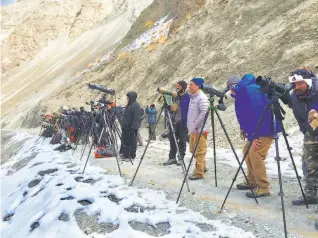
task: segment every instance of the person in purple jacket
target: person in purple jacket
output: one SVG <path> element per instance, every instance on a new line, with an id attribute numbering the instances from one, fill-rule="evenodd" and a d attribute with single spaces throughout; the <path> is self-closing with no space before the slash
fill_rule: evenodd
<path id="1" fill-rule="evenodd" d="M 187 124 L 187 117 L 190 99 L 190 95 L 186 91 L 187 87 L 187 83 L 183 80 L 178 82 L 176 87 L 177 89 L 178 96 L 174 99 L 175 107 L 173 106 L 169 107 L 169 112 L 171 116 L 172 123 L 175 131 L 176 138 L 178 145 L 181 158 L 182 159 L 184 158 L 186 151 L 187 133 L 188 135 Z M 168 161 L 163 163 L 164 166 L 175 164 L 177 164 L 176 156 L 177 152 L 177 147 L 174 140 L 171 128 L 169 128 L 170 152 Z M 182 164 L 179 161 L 178 165 Z"/>

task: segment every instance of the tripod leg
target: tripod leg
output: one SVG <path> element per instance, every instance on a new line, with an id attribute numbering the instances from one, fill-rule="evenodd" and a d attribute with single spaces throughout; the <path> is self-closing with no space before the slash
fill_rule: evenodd
<path id="1" fill-rule="evenodd" d="M 132 181 L 131 180 L 130 186 L 132 186 L 136 177 L 137 174 L 139 170 L 141 164 L 143 160 L 147 150 L 150 143 L 150 139 L 149 139 L 145 148 L 142 156 L 139 163 L 134 175 Z M 155 131 L 155 130 L 160 119 L 161 115 L 164 110 L 165 107 L 163 106 L 159 114 L 158 118 L 154 127 L 153 131 Z"/>
<path id="2" fill-rule="evenodd" d="M 276 117 L 274 113 L 274 109 L 272 108 L 271 114 L 272 128 L 273 134 L 275 135 L 274 140 L 275 138 L 275 147 L 276 155 L 275 159 L 277 162 L 278 173 L 279 181 L 279 186 L 280 190 L 279 195 L 281 198 L 281 202 L 283 217 L 284 228 L 285 238 L 287 238 L 287 231 L 286 220 L 284 202 L 284 195 L 283 191 L 282 178 L 280 164 L 281 159 L 279 154 L 279 150 L 278 137 L 276 129 Z M 272 106 L 275 107 L 275 106 L 276 105 Z"/>
<path id="3" fill-rule="evenodd" d="M 184 184 L 186 181 L 189 171 L 195 155 L 203 132 L 204 126 L 205 125 L 209 115 L 209 110 L 210 112 L 211 108 L 210 106 L 207 111 L 205 116 L 203 125 L 201 129 L 193 152 L 187 169 L 184 179 L 179 192 L 176 203 L 178 203 L 184 186 Z"/>
<path id="4" fill-rule="evenodd" d="M 84 168 L 82 173 L 84 174 L 86 167 L 87 164 L 92 150 L 94 143 L 92 142 L 89 152 L 87 158 Z"/>
<path id="5" fill-rule="evenodd" d="M 286 220 L 284 204 L 284 196 L 282 182 L 282 178 L 280 164 L 281 159 L 279 153 L 278 140 L 278 136 L 276 136 L 275 139 L 276 156 L 275 160 L 277 161 L 278 174 L 279 178 L 279 184 L 280 190 L 279 195 L 281 198 L 281 203 L 283 216 L 284 230 L 285 234 L 285 238 L 287 238 L 287 233 Z"/>
<path id="6" fill-rule="evenodd" d="M 240 165 L 240 163 L 239 158 L 234 147 L 232 142 L 227 132 L 224 124 L 221 117 L 220 116 L 217 110 L 215 112 L 217 116 L 222 128 L 227 139 L 230 145 L 236 159 L 239 165 Z M 240 168 L 248 185 L 251 189 L 250 189 L 253 194 L 255 195 L 253 189 L 252 189 L 245 172 L 244 169 L 240 166 Z M 258 201 L 256 197 L 254 196 L 255 197 L 255 201 L 258 205 Z"/>
<path id="7" fill-rule="evenodd" d="M 288 141 L 286 132 L 283 124 L 281 120 L 280 123 L 281 121 L 282 133 L 287 147 L 293 166 L 294 170 L 296 174 L 296 177 L 298 181 L 299 186 L 301 190 L 302 194 L 303 197 L 307 208 L 309 208 L 308 205 L 307 201 L 303 188 L 302 184 L 301 184 L 299 175 L 295 164 L 293 156 L 291 152 L 291 148 L 289 144 L 289 141 Z"/>
<path id="8" fill-rule="evenodd" d="M 85 145 L 86 146 L 84 146 L 82 151 L 80 160 L 82 160 L 86 147 L 88 143 L 86 140 Z M 88 141 L 88 138 L 87 139 Z M 93 143 L 93 142 L 92 141 L 92 143 Z"/>
<path id="9" fill-rule="evenodd" d="M 168 118 L 169 126 L 170 126 L 174 141 L 175 145 L 177 149 L 177 163 L 180 162 L 181 162 L 183 173 L 184 174 L 185 174 L 186 166 L 184 161 L 183 158 L 181 158 L 179 146 L 177 142 L 175 130 L 173 126 L 170 114 L 167 110 L 167 108 L 164 110 L 166 110 L 166 114 Z M 187 178 L 186 181 L 188 192 L 190 192 L 190 189 Z"/>
<path id="10" fill-rule="evenodd" d="M 262 125 L 264 120 L 265 120 L 266 114 L 269 109 L 271 105 L 271 103 L 270 103 L 266 105 L 265 109 L 261 118 L 257 125 L 255 132 L 253 133 L 252 140 L 249 142 L 248 147 L 245 153 L 244 154 L 242 161 L 239 163 L 239 167 L 237 170 L 235 175 L 233 179 L 230 187 L 224 200 L 220 210 L 223 210 L 223 208 L 225 204 L 231 190 L 235 182 L 240 170 L 243 169 L 242 166 L 251 148 L 253 142 L 256 137 L 257 133 L 258 135 L 259 130 Z M 252 191 L 253 193 L 253 195 L 255 195 L 254 191 Z"/>
<path id="11" fill-rule="evenodd" d="M 39 136 L 35 142 L 36 144 L 38 142 L 41 137 L 41 133 L 42 133 L 43 126 L 42 125 L 40 131 Z"/>
<path id="12" fill-rule="evenodd" d="M 122 177 L 122 175 L 119 162 L 118 155 L 118 148 L 117 144 L 116 131 L 111 131 L 110 136 L 110 140 L 114 147 L 116 152 L 115 151 L 116 155 L 115 155 L 118 168 L 120 176 Z"/>
<path id="13" fill-rule="evenodd" d="M 212 108 L 211 113 L 211 119 L 212 129 L 213 145 L 214 161 L 215 183 L 215 187 L 217 187 L 217 172 L 216 155 L 216 148 L 215 131 L 215 124 L 214 111 Z"/>

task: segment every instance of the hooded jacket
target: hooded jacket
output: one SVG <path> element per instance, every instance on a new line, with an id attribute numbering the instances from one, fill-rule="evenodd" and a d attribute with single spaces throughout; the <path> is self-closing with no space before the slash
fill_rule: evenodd
<path id="1" fill-rule="evenodd" d="M 261 118 L 264 112 L 265 106 L 270 102 L 266 94 L 261 93 L 260 88 L 256 83 L 255 78 L 253 74 L 247 74 L 243 76 L 241 80 L 233 89 L 236 95 L 232 95 L 235 99 L 235 110 L 237 118 L 241 128 L 248 136 L 248 140 L 251 141 L 254 133 Z M 268 136 L 272 136 L 271 110 L 268 110 L 264 120 L 255 138 Z M 276 121 L 276 131 L 277 133 L 281 132 L 281 126 L 279 121 Z"/>
<path id="2" fill-rule="evenodd" d="M 297 96 L 294 92 L 291 93 L 292 103 L 292 107 L 294 115 L 299 125 L 300 129 L 304 134 L 307 132 L 311 135 L 314 136 L 318 136 L 318 130 L 314 131 L 308 122 L 308 114 L 310 110 L 314 109 L 318 112 L 318 82 L 317 78 L 313 78 L 312 81 L 312 86 L 306 96 L 302 97 Z"/>
<path id="3" fill-rule="evenodd" d="M 141 122 L 141 109 L 139 103 L 136 102 L 137 97 L 137 93 L 132 91 L 127 93 L 128 99 L 128 103 L 126 107 L 122 121 L 122 129 L 129 129 L 138 130 L 140 126 Z"/>
<path id="4" fill-rule="evenodd" d="M 156 124 L 157 111 L 156 108 L 152 108 L 147 106 L 146 109 L 146 113 L 148 116 L 148 122 L 151 126 L 152 125 Z"/>

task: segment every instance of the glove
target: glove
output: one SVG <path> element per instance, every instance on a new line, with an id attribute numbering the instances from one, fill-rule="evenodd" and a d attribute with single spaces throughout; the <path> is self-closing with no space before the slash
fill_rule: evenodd
<path id="1" fill-rule="evenodd" d="M 315 110 L 311 110 L 308 115 L 308 122 L 313 129 L 315 130 L 318 126 L 318 112 Z"/>

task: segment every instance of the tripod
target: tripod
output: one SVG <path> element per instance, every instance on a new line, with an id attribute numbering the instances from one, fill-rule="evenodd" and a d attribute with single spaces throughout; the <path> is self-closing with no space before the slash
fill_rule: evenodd
<path id="1" fill-rule="evenodd" d="M 167 101 L 165 95 L 164 96 L 164 103 L 162 107 L 155 125 L 152 132 L 151 130 L 151 133 L 150 138 L 154 133 L 159 121 L 163 111 L 165 111 L 165 115 L 167 116 L 170 129 L 173 136 L 173 139 L 176 146 L 177 152 L 177 163 L 181 162 L 181 165 L 184 173 L 186 168 L 184 160 L 185 159 L 181 157 L 178 143 L 176 138 L 175 131 L 171 118 L 171 116 L 169 112 L 167 107 L 168 107 Z M 150 143 L 150 139 L 148 139 L 148 141 L 141 158 L 136 171 L 130 184 L 130 186 L 132 186 L 138 172 L 141 164 L 143 160 L 147 150 Z M 188 191 L 189 193 L 190 191 L 190 187 L 189 189 L 188 181 L 186 180 Z"/>
<path id="2" fill-rule="evenodd" d="M 196 144 L 185 175 L 179 194 L 176 203 L 178 203 L 187 177 L 192 163 L 197 150 L 198 146 L 199 143 L 203 133 L 204 126 L 206 123 L 210 112 L 211 114 L 212 134 L 213 138 L 214 156 L 215 178 L 215 185 L 217 188 L 217 178 L 216 157 L 216 151 L 215 130 L 215 126 L 214 111 L 220 123 L 226 137 L 229 143 L 235 157 L 238 163 L 240 164 L 240 163 L 239 159 L 232 142 L 227 132 L 224 124 L 219 114 L 218 109 L 218 108 L 214 106 L 214 94 L 210 94 L 209 99 L 210 105 L 205 115 L 204 122 L 199 134 Z M 241 169 L 247 183 L 250 187 L 251 187 L 248 180 L 243 168 L 239 168 Z M 222 102 L 223 105 L 223 101 L 222 97 L 219 101 L 219 106 Z M 255 196 L 255 202 L 258 204 L 257 198 Z M 251 188 L 251 191 L 254 195 L 254 192 Z M 221 109 L 224 110 L 226 109 Z"/>
<path id="3" fill-rule="evenodd" d="M 115 151 L 116 155 L 115 155 L 118 168 L 120 176 L 122 176 L 120 167 L 119 163 L 118 154 L 118 150 L 116 134 L 110 126 L 111 126 L 109 122 L 109 116 L 105 107 L 104 107 L 101 112 L 103 121 L 103 127 L 99 136 L 99 138 L 97 144 L 97 145 L 101 143 L 100 142 L 105 131 L 106 135 L 108 141 L 106 142 L 115 147 Z M 91 151 L 95 143 L 94 142 L 96 138 L 93 138 L 93 139 L 87 158 L 83 171 L 84 174 L 85 170 L 89 157 L 91 153 Z M 94 136 L 96 135 L 96 127 L 97 125 L 95 119 L 94 120 L 92 126 L 93 137 Z M 86 141 L 86 144 L 82 153 L 82 157 L 83 155 L 88 141 Z"/>
<path id="4" fill-rule="evenodd" d="M 266 106 L 262 116 L 260 120 L 257 125 L 256 129 L 252 136 L 252 140 L 249 142 L 248 147 L 244 155 L 243 160 L 239 163 L 239 167 L 236 173 L 232 183 L 221 207 L 221 211 L 222 210 L 237 177 L 240 170 L 251 148 L 253 142 L 257 137 L 259 131 L 266 117 L 267 112 L 270 110 L 271 116 L 271 127 L 274 139 L 275 139 L 275 145 L 276 155 L 275 159 L 277 162 L 278 173 L 279 183 L 280 190 L 279 195 L 281 198 L 281 202 L 283 218 L 285 238 L 287 238 L 287 231 L 285 211 L 284 204 L 284 196 L 282 184 L 282 176 L 281 172 L 280 163 L 281 159 L 279 153 L 278 138 L 276 125 L 276 117 L 279 122 L 282 128 L 282 134 L 284 138 L 286 145 L 288 151 L 295 171 L 297 180 L 307 207 L 308 208 L 307 200 L 306 199 L 303 188 L 301 184 L 297 169 L 291 152 L 291 148 L 288 141 L 286 132 L 282 121 L 285 117 L 281 113 L 285 114 L 284 110 L 281 107 L 279 101 L 279 96 L 275 90 L 274 86 L 270 85 L 268 94 L 269 102 Z"/>

